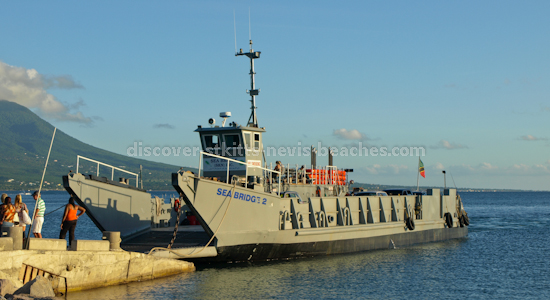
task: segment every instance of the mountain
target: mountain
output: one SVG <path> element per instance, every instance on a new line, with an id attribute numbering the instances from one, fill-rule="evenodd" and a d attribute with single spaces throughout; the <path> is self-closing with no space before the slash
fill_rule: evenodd
<path id="1" fill-rule="evenodd" d="M 10 101 L 0 100 L 0 190 L 29 190 L 38 189 L 49 148 L 54 127 L 39 117 L 27 108 Z M 78 155 L 106 163 L 131 172 L 139 173 L 139 166 L 143 165 L 143 185 L 145 189 L 160 190 L 171 190 L 171 174 L 180 168 L 176 166 L 128 157 L 97 148 L 79 141 L 58 129 L 54 141 L 44 182 L 43 189 L 62 189 L 62 176 L 68 174 L 70 170 L 76 171 L 76 159 Z M 81 159 L 79 173 L 95 174 L 97 170 L 97 165 L 90 162 L 84 162 Z M 111 177 L 111 169 L 106 167 L 100 167 L 100 176 Z M 130 177 L 123 173 L 115 171 L 115 179 L 122 177 Z M 196 169 L 183 168 L 187 170 L 196 171 Z"/>

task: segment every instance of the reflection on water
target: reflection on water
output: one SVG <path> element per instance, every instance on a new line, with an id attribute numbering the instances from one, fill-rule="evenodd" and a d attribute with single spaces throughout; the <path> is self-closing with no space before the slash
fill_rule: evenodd
<path id="1" fill-rule="evenodd" d="M 456 252 L 467 239 L 463 239 L 446 243 L 436 243 L 417 247 L 369 252 L 359 254 L 312 258 L 261 263 L 221 264 L 200 267 L 197 272 L 143 283 L 132 283 L 125 286 L 106 288 L 69 295 L 69 299 L 90 299 L 100 297 L 107 299 L 181 299 L 185 298 L 202 299 L 232 298 L 241 299 L 283 299 L 294 298 L 298 299 L 325 298 L 388 298 L 380 295 L 388 295 L 388 289 L 393 290 L 397 299 L 407 290 L 425 293 L 431 290 L 429 286 L 410 286 L 420 278 L 429 282 L 438 280 L 435 274 L 445 273 L 446 265 L 440 263 L 446 257 Z"/>

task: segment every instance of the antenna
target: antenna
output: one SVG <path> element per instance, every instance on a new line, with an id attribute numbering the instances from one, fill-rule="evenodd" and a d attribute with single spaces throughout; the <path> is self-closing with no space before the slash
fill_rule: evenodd
<path id="1" fill-rule="evenodd" d="M 250 7 L 249 10 L 249 35 L 250 39 L 249 41 L 250 47 L 250 51 L 247 53 L 243 53 L 242 48 L 234 56 L 239 56 L 246 55 L 250 60 L 250 69 L 251 85 L 251 89 L 246 91 L 251 97 L 251 114 L 249 118 L 247 126 L 258 127 L 256 112 L 255 97 L 259 94 L 260 90 L 255 88 L 255 78 L 254 63 L 254 59 L 260 58 L 261 51 L 254 51 L 252 47 L 253 42 L 251 38 L 250 19 Z"/>
<path id="2" fill-rule="evenodd" d="M 234 30 L 235 46 L 235 53 L 237 53 L 237 45 L 236 32 L 236 28 L 235 13 L 235 9 L 234 11 Z"/>
<path id="3" fill-rule="evenodd" d="M 221 112 L 219 116 L 223 118 L 222 127 L 225 127 L 225 125 L 227 118 L 231 117 L 231 112 Z"/>

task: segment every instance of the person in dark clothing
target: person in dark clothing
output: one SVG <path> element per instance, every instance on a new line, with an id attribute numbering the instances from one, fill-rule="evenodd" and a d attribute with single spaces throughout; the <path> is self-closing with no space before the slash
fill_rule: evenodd
<path id="1" fill-rule="evenodd" d="M 64 215 L 62 221 L 60 234 L 59 239 L 65 239 L 67 231 L 69 231 L 69 245 L 70 247 L 75 237 L 75 234 L 74 234 L 77 222 L 78 217 L 79 217 L 86 212 L 86 209 L 80 206 L 76 205 L 73 198 L 71 197 L 68 204 L 66 205 Z"/>

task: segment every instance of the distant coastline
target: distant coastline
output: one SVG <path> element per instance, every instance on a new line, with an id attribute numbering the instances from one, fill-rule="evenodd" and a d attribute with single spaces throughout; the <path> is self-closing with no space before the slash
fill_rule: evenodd
<path id="1" fill-rule="evenodd" d="M 459 187 L 461 188 L 456 188 L 458 192 L 550 192 L 550 190 L 533 190 L 511 189 L 505 189 L 483 188 L 473 188 Z M 395 188 L 404 189 L 408 189 L 412 191 L 416 191 L 416 186 L 406 186 L 392 185 L 376 184 L 358 183 L 354 183 L 351 187 L 361 187 L 366 190 L 376 190 L 397 189 Z M 444 186 L 420 186 L 419 189 L 420 191 L 424 191 L 428 189 L 444 189 Z M 447 188 L 454 188 L 456 187 L 447 186 Z"/>

